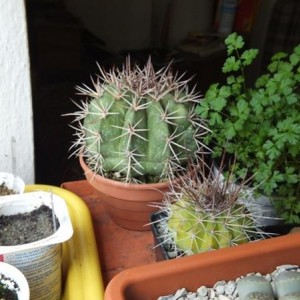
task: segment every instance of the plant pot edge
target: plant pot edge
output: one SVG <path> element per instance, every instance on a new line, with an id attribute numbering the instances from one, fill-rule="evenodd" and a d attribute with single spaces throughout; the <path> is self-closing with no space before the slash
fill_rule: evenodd
<path id="1" fill-rule="evenodd" d="M 79 158 L 81 166 L 89 183 L 98 193 L 100 198 L 103 202 L 108 213 L 115 223 L 120 226 L 132 230 L 145 231 L 145 230 L 149 231 L 151 228 L 149 224 L 151 213 L 159 209 L 156 206 L 162 201 L 164 193 L 168 191 L 170 187 L 170 182 L 168 181 L 162 183 L 146 184 L 132 184 L 124 183 L 108 179 L 98 174 L 94 174 L 85 163 L 82 154 Z M 133 219 L 132 214 L 136 214 Z"/>
<path id="2" fill-rule="evenodd" d="M 30 291 L 28 282 L 24 274 L 17 268 L 10 264 L 0 261 L 0 273 L 14 281 L 18 284 L 19 291 L 17 291 L 18 297 L 19 300 L 29 300 L 30 298 Z"/>
<path id="3" fill-rule="evenodd" d="M 183 282 L 177 288 L 185 287 L 191 289 L 192 282 L 197 276 L 198 282 L 198 287 L 202 284 L 213 284 L 212 278 L 215 278 L 215 282 L 218 280 L 228 280 L 248 272 L 267 272 L 277 264 L 296 264 L 300 265 L 300 258 L 298 254 L 300 243 L 300 232 L 249 243 L 237 246 L 230 247 L 180 258 L 173 260 L 168 260 L 141 266 L 131 268 L 120 273 L 114 277 L 108 285 L 105 292 L 105 300 L 136 300 L 135 293 L 145 293 L 145 288 L 151 286 L 150 293 L 154 293 L 154 282 L 157 281 L 162 289 L 161 293 L 149 296 L 151 300 L 156 297 L 169 294 L 176 291 L 174 283 L 169 283 L 173 280 Z M 224 270 L 220 267 L 225 264 L 227 267 L 238 262 L 239 267 L 232 270 Z M 261 265 L 255 269 L 255 259 L 260 261 Z M 214 276 L 214 273 L 223 273 L 226 271 L 226 275 L 222 275 Z M 201 284 L 201 276 L 207 282 Z M 126 298 L 128 294 L 132 298 Z M 201 274 L 201 270 L 206 274 Z"/>

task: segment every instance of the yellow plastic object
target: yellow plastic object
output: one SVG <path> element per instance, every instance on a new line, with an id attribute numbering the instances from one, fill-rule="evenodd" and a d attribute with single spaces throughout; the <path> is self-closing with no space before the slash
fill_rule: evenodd
<path id="1" fill-rule="evenodd" d="M 47 185 L 26 185 L 25 192 L 41 191 L 41 190 L 55 193 L 66 201 L 74 230 L 74 234 L 72 238 L 63 244 L 63 261 L 64 279 L 62 295 L 62 300 L 104 300 L 104 288 L 95 238 L 93 225 L 89 209 L 81 198 L 69 191 L 58 187 Z"/>

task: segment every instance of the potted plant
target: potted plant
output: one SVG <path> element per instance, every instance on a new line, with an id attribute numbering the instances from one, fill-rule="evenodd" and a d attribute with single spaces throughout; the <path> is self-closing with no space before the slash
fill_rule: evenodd
<path id="1" fill-rule="evenodd" d="M 80 156 L 80 163 L 90 184 L 98 191 L 110 216 L 119 225 L 129 229 L 140 230 L 149 230 L 151 226 L 144 226 L 149 222 L 150 214 L 155 208 L 149 205 L 162 199 L 163 193 L 169 190 L 169 180 L 174 180 L 178 173 L 185 171 L 188 160 L 195 160 L 200 153 L 208 149 L 203 148 L 202 139 L 208 131 L 204 123 L 194 110 L 196 106 L 201 100 L 200 96 L 193 90 L 189 91 L 188 82 L 172 74 L 170 65 L 160 70 L 155 71 L 150 59 L 144 67 L 132 65 L 129 56 L 121 69 L 114 68 L 107 72 L 99 66 L 100 74 L 93 83 L 93 88 L 85 87 L 78 87 L 79 92 L 87 97 L 79 106 L 79 111 L 69 114 L 75 117 L 75 132 L 76 139 L 72 147 L 74 155 Z"/>
<path id="2" fill-rule="evenodd" d="M 18 269 L 11 265 L 0 261 L 0 299 L 17 300 L 30 300 L 30 292 L 28 283 L 26 278 L 22 272 Z"/>
<path id="3" fill-rule="evenodd" d="M 180 288 L 184 288 L 189 291 L 196 291 L 200 286 L 213 287 L 216 282 L 225 280 L 230 281 L 250 273 L 256 273 L 266 274 L 270 273 L 280 265 L 300 265 L 299 251 L 300 243 L 300 232 L 286 235 L 244 244 L 233 247 L 224 248 L 214 251 L 206 252 L 180 258 L 173 260 L 168 260 L 136 267 L 125 270 L 116 275 L 109 283 L 105 291 L 104 300 L 135 300 L 139 299 L 156 300 L 161 296 L 172 294 Z"/>
<path id="4" fill-rule="evenodd" d="M 50 192 L 35 191 L 35 192 L 4 196 L 0 197 L 0 261 L 11 264 L 20 270 L 27 278 L 30 288 L 31 300 L 56 299 L 60 298 L 62 287 L 62 243 L 70 239 L 73 233 L 73 228 L 64 199 Z"/>
<path id="5" fill-rule="evenodd" d="M 172 258 L 187 255 L 192 255 L 199 253 L 237 245 L 271 236 L 271 232 L 267 232 L 263 230 L 272 218 L 272 211 L 265 210 L 252 201 L 252 196 L 253 188 L 251 189 L 247 186 L 247 182 L 242 181 L 237 184 L 230 179 L 234 176 L 230 176 L 226 179 L 223 178 L 222 167 L 215 169 L 214 164 L 203 166 L 199 163 L 193 166 L 193 170 L 172 185 L 171 191 L 165 194 L 164 201 L 159 206 L 160 210 L 152 215 L 152 226 L 157 245 L 162 251 L 156 251 L 157 256 L 157 260 Z M 234 173 L 234 162 L 230 168 Z"/>
<path id="6" fill-rule="evenodd" d="M 19 194 L 24 192 L 25 186 L 25 182 L 19 177 L 14 175 L 14 174 L 6 172 L 0 172 L 0 196 L 2 196 L 14 194 Z"/>
<path id="7" fill-rule="evenodd" d="M 277 53 L 272 57 L 265 74 L 261 75 L 255 82 L 254 86 L 247 86 L 247 69 L 258 54 L 258 49 L 244 49 L 244 40 L 234 32 L 225 39 L 228 56 L 221 71 L 228 76 L 224 84 L 218 83 L 212 84 L 206 92 L 204 99 L 197 107 L 198 114 L 203 118 L 207 119 L 211 134 L 206 136 L 204 141 L 213 147 L 213 154 L 215 158 L 220 158 L 225 147 L 229 156 L 234 156 L 236 160 L 235 173 L 238 178 L 245 178 L 251 175 L 253 184 L 259 186 L 259 191 L 266 196 L 270 196 L 279 214 L 288 223 L 299 223 L 300 204 L 299 200 L 300 180 L 300 94 L 299 86 L 300 80 L 299 72 L 300 64 L 300 45 L 296 46 L 290 55 L 282 52 Z"/>

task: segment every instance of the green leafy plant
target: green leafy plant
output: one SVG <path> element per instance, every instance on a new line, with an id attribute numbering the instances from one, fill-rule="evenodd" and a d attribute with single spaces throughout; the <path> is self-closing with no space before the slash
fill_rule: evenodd
<path id="1" fill-rule="evenodd" d="M 221 157 L 225 147 L 228 154 L 236 157 L 236 176 L 243 178 L 253 174 L 253 185 L 259 185 L 260 190 L 268 196 L 273 195 L 282 200 L 273 202 L 287 222 L 299 222 L 299 207 L 298 203 L 300 187 L 300 60 L 300 45 L 296 46 L 291 54 L 279 52 L 272 57 L 267 69 L 266 73 L 257 78 L 253 87 L 247 87 L 246 69 L 254 60 L 258 54 L 258 49 L 244 49 L 244 41 L 242 37 L 234 33 L 227 37 L 225 41 L 228 55 L 223 66 L 222 72 L 227 75 L 225 84 L 215 83 L 210 86 L 205 95 L 204 100 L 197 106 L 197 111 L 201 117 L 207 119 L 211 134 L 206 136 L 205 140 L 213 149 L 215 158 Z"/>
<path id="2" fill-rule="evenodd" d="M 188 80 L 183 80 L 173 74 L 169 66 L 157 71 L 155 71 L 150 59 L 144 67 L 132 65 L 129 56 L 121 69 L 114 68 L 107 72 L 99 66 L 100 73 L 92 88 L 85 85 L 78 88 L 79 92 L 88 98 L 78 105 L 80 110 L 69 115 L 75 116 L 75 140 L 72 148 L 75 155 L 83 155 L 87 163 L 93 172 L 115 180 L 119 180 L 128 183 L 159 182 L 174 178 L 175 174 L 185 169 L 187 162 L 195 159 L 203 150 L 202 139 L 208 131 L 203 121 L 195 112 L 195 107 L 202 99 L 194 90 L 188 91 Z"/>

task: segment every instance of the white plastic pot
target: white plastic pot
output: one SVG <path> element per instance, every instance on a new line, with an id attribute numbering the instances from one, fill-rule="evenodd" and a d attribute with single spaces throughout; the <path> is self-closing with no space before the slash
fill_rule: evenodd
<path id="1" fill-rule="evenodd" d="M 19 177 L 14 175 L 11 173 L 4 172 L 0 172 L 0 186 L 3 182 L 4 183 L 6 187 L 14 191 L 15 194 L 19 194 L 23 193 L 25 188 L 25 184 L 23 180 Z"/>
<path id="2" fill-rule="evenodd" d="M 16 291 L 18 296 L 18 300 L 29 300 L 30 298 L 30 292 L 28 283 L 26 278 L 22 272 L 20 270 L 13 266 L 9 264 L 2 262 L 0 262 L 0 278 L 1 282 L 6 284 L 12 289 Z M 4 280 L 2 276 L 6 278 Z"/>
<path id="3" fill-rule="evenodd" d="M 49 192 L 33 192 L 16 195 L 12 195 L 0 197 L 0 215 L 12 215 L 20 213 L 30 212 L 38 208 L 43 204 L 53 209 L 54 213 L 60 224 L 59 228 L 51 235 L 43 239 L 30 243 L 13 246 L 0 246 L 0 260 L 13 265 L 23 272 L 27 279 L 30 287 L 31 300 L 53 300 L 60 299 L 62 284 L 62 254 L 61 247 L 62 243 L 70 239 L 73 234 L 73 229 L 66 204 L 64 199 L 56 195 Z"/>

